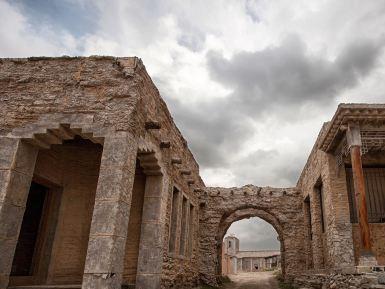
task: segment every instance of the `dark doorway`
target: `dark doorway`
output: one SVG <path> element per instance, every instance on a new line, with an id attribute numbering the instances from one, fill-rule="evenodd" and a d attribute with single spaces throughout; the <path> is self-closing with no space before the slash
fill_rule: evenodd
<path id="1" fill-rule="evenodd" d="M 23 219 L 19 237 L 17 244 L 12 266 L 11 276 L 32 276 L 34 272 L 34 257 L 36 250 L 42 219 L 44 209 L 44 205 L 48 192 L 48 188 L 32 181 L 29 193 L 25 211 Z"/>

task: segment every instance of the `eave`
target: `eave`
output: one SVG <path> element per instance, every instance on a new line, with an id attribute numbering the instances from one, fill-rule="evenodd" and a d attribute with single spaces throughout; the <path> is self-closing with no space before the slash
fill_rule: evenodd
<path id="1" fill-rule="evenodd" d="M 319 145 L 319 149 L 325 152 L 333 152 L 341 139 L 344 135 L 348 123 L 355 123 L 361 126 L 368 126 L 379 127 L 385 125 L 385 104 L 340 104 L 329 125 Z"/>

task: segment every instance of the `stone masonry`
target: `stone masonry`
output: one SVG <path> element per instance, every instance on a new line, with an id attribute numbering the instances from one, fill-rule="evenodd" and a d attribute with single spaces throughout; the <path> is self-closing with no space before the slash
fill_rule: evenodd
<path id="1" fill-rule="evenodd" d="M 324 275 L 354 273 L 384 267 L 385 177 L 385 105 L 341 104 L 333 119 L 323 127 L 296 186 L 292 188 L 261 187 L 249 185 L 238 188 L 206 187 L 199 175 L 199 167 L 139 57 L 122 58 L 93 56 L 89 57 L 36 57 L 21 59 L 0 59 L 0 289 L 44 285 L 54 289 L 68 284 L 75 288 L 109 289 L 128 288 L 146 289 L 173 288 L 191 288 L 203 283 L 217 285 L 221 274 L 222 239 L 232 222 L 251 217 L 259 217 L 270 223 L 278 233 L 281 244 L 282 270 L 286 279 L 315 273 Z"/>

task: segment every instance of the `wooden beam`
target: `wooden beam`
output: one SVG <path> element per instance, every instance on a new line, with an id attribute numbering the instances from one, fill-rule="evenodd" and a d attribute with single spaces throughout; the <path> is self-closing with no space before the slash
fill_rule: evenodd
<path id="1" fill-rule="evenodd" d="M 171 160 L 171 164 L 182 164 L 182 160 L 179 158 L 172 158 Z"/>
<path id="2" fill-rule="evenodd" d="M 180 173 L 182 175 L 191 175 L 191 170 L 181 170 Z"/>
<path id="3" fill-rule="evenodd" d="M 145 123 L 145 128 L 146 130 L 153 129 L 160 129 L 161 127 L 160 123 L 156 121 L 148 121 L 146 122 Z"/>
<path id="4" fill-rule="evenodd" d="M 161 141 L 160 144 L 160 148 L 170 148 L 171 144 L 170 141 Z"/>
<path id="5" fill-rule="evenodd" d="M 366 194 L 365 181 L 362 164 L 361 151 L 361 147 L 362 145 L 361 140 L 360 129 L 358 125 L 353 124 L 349 124 L 347 132 L 347 139 L 351 157 L 354 186 L 355 196 L 357 207 L 361 240 L 361 246 L 362 250 L 361 255 L 365 255 L 372 252 L 371 244 L 370 239 L 370 229 L 369 225 L 367 209 L 366 200 Z"/>

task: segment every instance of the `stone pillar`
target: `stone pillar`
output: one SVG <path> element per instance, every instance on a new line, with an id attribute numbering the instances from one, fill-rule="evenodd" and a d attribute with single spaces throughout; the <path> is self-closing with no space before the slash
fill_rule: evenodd
<path id="1" fill-rule="evenodd" d="M 376 265 L 374 264 L 367 264 L 368 258 L 373 260 L 373 255 L 370 237 L 370 230 L 368 218 L 366 199 L 366 192 L 364 175 L 362 166 L 361 151 L 362 142 L 361 141 L 360 129 L 358 125 L 350 124 L 349 123 L 347 133 L 347 139 L 351 157 L 352 167 L 354 185 L 355 197 L 357 206 L 359 226 L 360 230 L 361 242 L 361 248 L 360 265 Z"/>
<path id="2" fill-rule="evenodd" d="M 118 132 L 105 138 L 98 183 L 96 193 L 85 266 L 82 289 L 121 289 L 123 266 L 128 224 L 135 171 L 137 151 L 137 142 L 134 136 L 127 132 Z"/>
<path id="3" fill-rule="evenodd" d="M 166 218 L 162 215 L 165 213 L 164 206 L 166 205 L 168 188 L 169 186 L 167 176 L 147 176 L 146 179 L 145 191 L 142 216 L 141 233 L 139 249 L 136 284 L 136 289 L 156 289 L 160 288 L 163 259 L 163 237 L 164 225 L 163 220 Z"/>
<path id="4" fill-rule="evenodd" d="M 23 142 L 19 139 L 0 137 L 0 289 L 6 288 L 8 284 L 10 274 L 14 255 L 27 200 L 37 155 L 38 149 L 28 144 Z"/>
<path id="5" fill-rule="evenodd" d="M 327 165 L 325 173 L 324 184 L 325 201 L 324 204 L 326 216 L 326 237 L 328 268 L 332 268 L 338 271 L 349 272 L 354 266 L 354 253 L 352 229 L 352 225 L 350 219 L 350 214 L 347 188 L 345 170 L 343 169 L 339 170 L 336 161 L 336 157 L 332 154 L 321 153 L 324 154 L 325 162 Z"/>
<path id="6" fill-rule="evenodd" d="M 320 200 L 320 196 L 314 188 L 310 195 L 310 204 L 312 236 L 312 249 L 313 263 L 314 269 L 324 269 L 324 246 L 323 241 L 322 222 L 321 207 Z"/>

